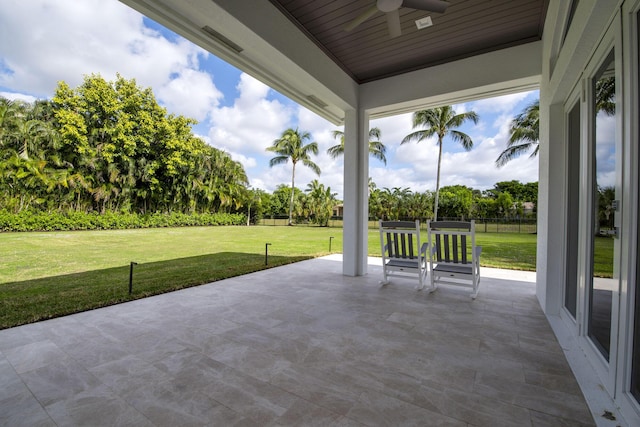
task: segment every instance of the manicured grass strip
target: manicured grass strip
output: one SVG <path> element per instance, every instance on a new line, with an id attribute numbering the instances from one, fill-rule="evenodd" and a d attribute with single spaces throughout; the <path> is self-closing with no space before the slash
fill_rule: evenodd
<path id="1" fill-rule="evenodd" d="M 233 252 L 220 252 L 220 253 L 141 264 L 134 266 L 132 294 L 128 294 L 129 280 L 129 266 L 116 267 L 4 284 L 0 285 L 0 329 L 79 312 L 215 281 L 310 258 L 310 256 L 270 256 L 266 267 L 264 254 L 256 254 Z"/>
<path id="2" fill-rule="evenodd" d="M 342 229 L 300 226 L 290 227 L 256 226 L 248 227 L 222 226 L 99 231 L 29 233 L 0 233 L 0 329 L 95 308 L 235 276 L 263 269 L 265 244 L 269 242 L 269 267 L 329 254 L 329 237 L 333 254 L 342 252 Z M 536 234 L 477 233 L 477 243 L 483 246 L 482 266 L 535 271 L 536 255 Z M 597 238 L 595 255 L 595 274 L 602 277 L 612 277 L 613 238 Z M 369 256 L 381 256 L 378 230 L 370 230 L 368 236 Z M 135 260 L 133 295 L 128 295 L 129 264 Z M 422 237 L 426 242 L 426 231 Z"/>
<path id="3" fill-rule="evenodd" d="M 594 239 L 594 259 L 593 268 L 594 276 L 599 277 L 611 278 L 613 275 L 614 248 L 615 238 L 599 236 Z"/>
<path id="4" fill-rule="evenodd" d="M 265 244 L 269 242 L 269 267 L 298 261 L 329 253 L 329 237 L 333 235 L 332 252 L 342 252 L 342 230 L 311 227 L 188 227 L 176 228 L 36 233 L 0 233 L 0 329 L 104 306 L 265 269 Z M 128 296 L 129 264 L 135 261 L 133 295 Z"/>
<path id="5" fill-rule="evenodd" d="M 299 227 L 221 226 L 216 227 L 194 227 L 93 231 L 10 233 L 0 233 L 0 283 L 15 282 L 72 273 L 127 266 L 133 261 L 141 264 L 225 252 L 264 254 L 266 243 L 272 243 L 268 250 L 271 256 L 321 256 L 329 253 L 329 237 L 334 236 L 332 243 L 332 253 L 342 252 L 342 230 L 317 227 Z"/>
<path id="6" fill-rule="evenodd" d="M 535 271 L 536 261 L 536 236 L 532 234 L 504 233 L 476 233 L 476 244 L 482 246 L 481 265 L 489 267 L 508 269 Z"/>

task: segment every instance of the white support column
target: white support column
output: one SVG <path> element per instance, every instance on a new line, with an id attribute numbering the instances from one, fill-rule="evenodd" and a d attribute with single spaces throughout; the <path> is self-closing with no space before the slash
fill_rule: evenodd
<path id="1" fill-rule="evenodd" d="M 343 268 L 343 275 L 358 276 L 367 274 L 368 234 L 368 140 L 369 118 L 368 114 L 361 110 L 351 110 L 346 112 L 345 119 L 344 183 Z"/>
<path id="2" fill-rule="evenodd" d="M 564 265 L 565 257 L 565 244 L 566 234 L 565 223 L 567 197 L 566 196 L 566 175 L 567 171 L 565 154 L 566 150 L 566 138 L 564 124 L 564 108 L 562 104 L 548 105 L 547 100 L 541 94 L 540 105 L 540 136 L 539 169 L 538 222 L 537 245 L 537 294 L 539 302 L 544 312 L 549 315 L 558 315 L 562 304 L 562 298 L 565 275 Z"/>

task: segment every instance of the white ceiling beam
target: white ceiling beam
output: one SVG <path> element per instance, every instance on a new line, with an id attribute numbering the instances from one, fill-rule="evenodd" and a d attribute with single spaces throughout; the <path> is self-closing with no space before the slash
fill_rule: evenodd
<path id="1" fill-rule="evenodd" d="M 378 118 L 440 106 L 448 105 L 535 89 L 539 87 L 542 68 L 542 42 L 534 42 L 487 53 L 364 84 L 360 87 L 360 105 L 370 113 L 371 118 Z"/>

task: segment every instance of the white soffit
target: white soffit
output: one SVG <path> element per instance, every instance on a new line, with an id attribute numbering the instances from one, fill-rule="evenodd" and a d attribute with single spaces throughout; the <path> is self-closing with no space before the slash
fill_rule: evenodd
<path id="1" fill-rule="evenodd" d="M 527 44 L 491 52 L 460 60 L 361 85 L 360 96 L 360 105 L 369 113 L 371 118 L 385 117 L 425 109 L 525 91 L 539 88 L 542 68 L 542 41 Z"/>

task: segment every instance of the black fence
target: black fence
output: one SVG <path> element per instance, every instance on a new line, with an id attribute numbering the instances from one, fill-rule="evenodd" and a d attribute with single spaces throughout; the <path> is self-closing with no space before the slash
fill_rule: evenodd
<path id="1" fill-rule="evenodd" d="M 537 234 L 537 220 L 534 218 L 474 218 L 477 233 L 485 232 L 500 233 L 520 233 Z M 274 226 L 284 226 L 288 225 L 288 215 L 275 215 L 262 218 L 257 221 L 257 225 Z M 343 217 L 334 216 L 329 221 L 328 226 L 335 228 L 343 228 Z M 369 229 L 378 229 L 378 219 L 370 218 L 368 224 Z M 314 225 L 306 221 L 293 220 L 295 224 L 303 224 Z M 426 220 L 421 220 L 421 225 L 426 231 Z M 460 220 L 460 218 L 441 218 L 441 220 Z M 412 221 L 415 219 L 408 219 Z"/>

